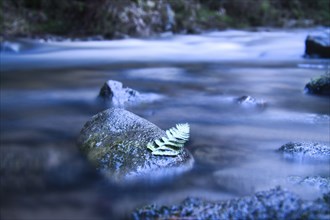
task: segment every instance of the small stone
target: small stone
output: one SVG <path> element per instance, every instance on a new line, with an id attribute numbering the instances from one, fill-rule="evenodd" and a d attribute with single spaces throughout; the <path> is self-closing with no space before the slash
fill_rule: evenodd
<path id="1" fill-rule="evenodd" d="M 329 161 L 330 159 L 330 147 L 324 144 L 307 142 L 290 142 L 280 147 L 279 151 L 283 153 L 284 158 L 295 161 L 304 162 L 318 162 Z"/>
<path id="2" fill-rule="evenodd" d="M 256 98 L 249 96 L 245 96 L 247 95 L 243 96 L 242 96 L 234 100 L 243 107 L 252 108 L 250 107 L 255 108 L 264 109 L 266 107 L 266 103 L 265 102 L 261 100 L 257 100 Z"/>
<path id="3" fill-rule="evenodd" d="M 103 86 L 100 91 L 98 96 L 104 99 L 112 102 L 113 106 L 121 107 L 125 105 L 125 103 L 132 101 L 139 96 L 138 92 L 132 89 L 128 88 L 123 88 L 123 84 L 120 82 L 112 80 L 108 80 Z"/>
<path id="4" fill-rule="evenodd" d="M 124 108 L 124 107 L 136 104 L 148 102 L 152 102 L 156 100 L 161 98 L 161 96 L 160 95 L 149 93 L 151 94 L 142 94 L 137 91 L 130 88 L 124 88 L 122 83 L 118 81 L 110 80 L 108 80 L 103 86 L 100 91 L 99 94 L 99 98 L 103 99 L 105 102 L 109 103 L 111 107 L 113 107 Z"/>

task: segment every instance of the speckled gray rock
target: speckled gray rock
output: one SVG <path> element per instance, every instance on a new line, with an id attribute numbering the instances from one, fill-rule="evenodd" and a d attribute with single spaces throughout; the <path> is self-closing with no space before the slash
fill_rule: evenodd
<path id="1" fill-rule="evenodd" d="M 149 142 L 167 135 L 165 131 L 148 121 L 126 110 L 117 108 L 111 108 L 92 117 L 92 119 L 86 123 L 79 136 L 78 140 L 78 144 L 80 148 L 87 156 L 90 161 L 104 174 L 111 180 L 117 182 L 124 182 L 128 183 L 140 179 L 156 180 L 162 177 L 174 175 L 188 170 L 192 168 L 194 160 L 190 153 L 186 149 L 176 157 L 166 156 L 154 156 L 147 148 L 148 141 Z"/>
<path id="2" fill-rule="evenodd" d="M 178 205 L 166 206 L 160 206 L 152 205 L 139 209 L 133 213 L 133 218 L 137 220 L 142 219 L 208 219 L 276 219 L 330 219 L 330 194 L 326 194 L 321 198 L 314 201 L 305 201 L 293 193 L 277 188 L 271 190 L 257 193 L 252 196 L 229 200 L 230 201 L 211 202 L 196 198 L 188 198 Z"/>
<path id="3" fill-rule="evenodd" d="M 330 146 L 324 144 L 307 142 L 290 142 L 280 147 L 279 152 L 282 152 L 285 159 L 291 160 L 299 162 L 329 162 L 330 160 Z"/>
<path id="4" fill-rule="evenodd" d="M 118 81 L 112 80 L 108 80 L 108 81 L 104 83 L 104 84 L 100 90 L 99 94 L 99 98 L 100 98 L 107 103 L 109 107 L 118 107 L 123 108 L 127 106 L 135 105 L 140 103 L 151 102 L 161 98 L 161 96 L 156 94 L 151 93 L 147 94 L 142 94 L 137 91 L 130 88 L 124 88 L 122 83 Z"/>

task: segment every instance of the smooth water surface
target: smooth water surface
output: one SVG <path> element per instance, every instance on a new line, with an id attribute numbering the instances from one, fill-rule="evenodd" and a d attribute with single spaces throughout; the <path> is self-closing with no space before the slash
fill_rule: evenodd
<path id="1" fill-rule="evenodd" d="M 129 110 L 151 121 L 163 129 L 167 129 L 183 121 L 191 124 L 191 138 L 187 147 L 195 157 L 195 165 L 192 171 L 182 176 L 146 185 L 123 187 L 108 184 L 98 176 L 80 176 L 76 173 L 85 166 L 75 167 L 74 159 L 63 165 L 63 172 L 72 178 L 59 187 L 40 187 L 29 180 L 22 178 L 23 183 L 2 198 L 2 216 L 42 219 L 89 219 L 94 218 L 107 219 L 110 215 L 120 216 L 127 215 L 136 207 L 154 202 L 162 204 L 178 202 L 191 195 L 213 200 L 221 200 L 247 195 L 279 185 L 294 191 L 306 199 L 313 199 L 321 195 L 318 189 L 299 187 L 289 182 L 287 177 L 330 176 L 329 163 L 292 162 L 283 158 L 276 150 L 286 143 L 292 141 L 309 141 L 330 144 L 330 103 L 328 97 L 320 97 L 304 94 L 304 86 L 309 80 L 322 74 L 329 66 L 329 60 L 303 59 L 305 37 L 313 30 L 292 30 L 288 31 L 255 32 L 235 31 L 215 32 L 194 36 L 173 36 L 147 40 L 133 39 L 93 42 L 42 42 L 20 39 L 7 42 L 1 56 L 1 147 L 6 151 L 14 148 L 33 156 L 42 149 L 51 152 L 60 152 L 55 159 L 49 160 L 56 164 L 61 163 L 61 158 L 80 158 L 76 145 L 76 139 L 85 122 L 93 115 L 107 107 L 96 100 L 100 87 L 109 79 L 121 81 L 126 86 L 144 93 L 154 93 L 164 96 L 159 101 L 128 107 Z M 240 104 L 235 100 L 243 96 L 252 96 L 262 105 Z"/>

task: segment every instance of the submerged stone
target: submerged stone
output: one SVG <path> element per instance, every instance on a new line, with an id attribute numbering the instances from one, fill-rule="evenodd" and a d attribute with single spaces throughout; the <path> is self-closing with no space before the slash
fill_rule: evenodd
<path id="1" fill-rule="evenodd" d="M 306 161 L 317 162 L 326 161 L 330 161 L 330 146 L 324 144 L 307 142 L 290 142 L 278 148 L 280 149 L 278 150 L 283 153 L 284 158 L 295 161 L 303 162 Z"/>
<path id="2" fill-rule="evenodd" d="M 243 107 L 248 108 L 253 108 L 264 109 L 266 107 L 266 103 L 264 101 L 255 99 L 254 97 L 248 96 L 245 95 L 235 99 L 235 102 L 239 104 Z"/>
<path id="3" fill-rule="evenodd" d="M 137 210 L 132 215 L 134 219 L 188 219 L 330 219 L 330 204 L 329 193 L 324 195 L 324 197 L 313 201 L 307 201 L 303 200 L 298 196 L 288 191 L 283 190 L 280 188 L 270 190 L 256 193 L 254 195 L 226 201 L 212 202 L 197 198 L 188 198 L 178 205 L 164 206 L 151 205 Z"/>
<path id="4" fill-rule="evenodd" d="M 177 174 L 188 170 L 192 168 L 194 160 L 190 153 L 185 149 L 176 156 L 163 156 L 153 155 L 147 147 L 148 143 L 160 138 L 166 136 L 166 132 L 152 123 L 126 110 L 117 108 L 111 108 L 93 116 L 91 120 L 86 123 L 81 132 L 78 139 L 78 144 L 80 148 L 99 171 L 109 178 L 111 181 L 128 183 L 132 181 L 143 179 L 152 180 L 156 180 L 160 178 Z"/>

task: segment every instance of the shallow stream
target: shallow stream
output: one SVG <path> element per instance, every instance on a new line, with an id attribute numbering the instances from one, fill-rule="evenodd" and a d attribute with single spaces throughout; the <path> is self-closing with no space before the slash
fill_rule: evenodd
<path id="1" fill-rule="evenodd" d="M 45 42 L 22 39 L 14 39 L 3 44 L 1 55 L 1 134 L 0 139 L 3 152 L 10 148 L 21 149 L 32 157 L 38 149 L 62 150 L 55 162 L 64 157 L 79 155 L 76 144 L 77 135 L 84 124 L 93 115 L 107 107 L 96 101 L 100 87 L 109 79 L 120 81 L 126 86 L 144 93 L 156 93 L 163 97 L 155 102 L 128 107 L 129 110 L 149 120 L 165 130 L 181 122 L 188 122 L 191 126 L 191 138 L 187 147 L 196 159 L 193 170 L 181 176 L 144 186 L 140 185 L 125 187 L 109 185 L 98 176 L 82 177 L 76 174 L 82 166 L 70 170 L 75 161 L 65 164 L 64 170 L 70 177 L 72 171 L 73 179 L 55 188 L 41 187 L 27 181 L 27 186 L 18 186 L 1 198 L 1 215 L 14 218 L 39 219 L 107 219 L 111 216 L 128 216 L 132 209 L 150 203 L 166 204 L 179 202 L 188 196 L 196 196 L 212 200 L 223 200 L 252 194 L 257 191 L 280 186 L 296 192 L 305 199 L 314 199 L 321 195 L 317 189 L 293 185 L 287 178 L 314 176 L 330 177 L 330 167 L 328 163 L 308 163 L 284 159 L 276 150 L 290 141 L 309 141 L 330 144 L 330 103 L 328 98 L 304 94 L 304 86 L 310 79 L 322 75 L 329 66 L 329 60 L 315 59 L 304 59 L 304 40 L 308 34 L 319 29 L 283 30 L 260 31 L 256 32 L 238 31 L 211 32 L 200 35 L 168 36 L 152 39 L 132 39 L 91 42 Z M 238 104 L 237 99 L 243 96 L 252 96 L 259 104 L 252 103 Z"/>

